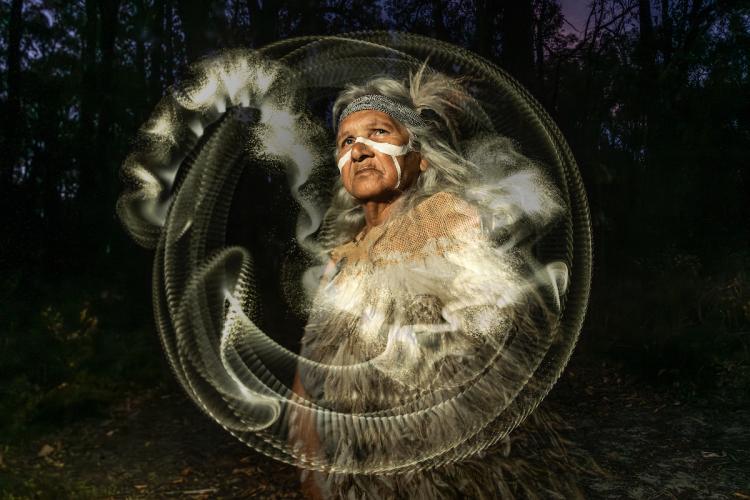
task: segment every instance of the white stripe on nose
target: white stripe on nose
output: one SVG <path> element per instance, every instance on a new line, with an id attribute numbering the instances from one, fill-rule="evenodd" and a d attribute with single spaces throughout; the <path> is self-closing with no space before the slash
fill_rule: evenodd
<path id="1" fill-rule="evenodd" d="M 388 143 L 384 143 L 373 141 L 363 137 L 356 137 L 355 142 L 365 144 L 382 153 L 389 155 L 392 159 L 397 172 L 397 181 L 395 188 L 399 188 L 401 177 L 401 168 L 397 160 L 397 156 L 401 156 L 407 154 L 410 150 L 409 145 L 395 145 Z M 342 171 L 344 166 L 351 160 L 351 148 L 346 154 L 339 159 L 338 164 L 339 171 Z"/>

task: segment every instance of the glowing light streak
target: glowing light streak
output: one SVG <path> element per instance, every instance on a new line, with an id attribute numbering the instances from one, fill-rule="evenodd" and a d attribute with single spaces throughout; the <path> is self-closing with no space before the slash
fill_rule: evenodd
<path id="1" fill-rule="evenodd" d="M 331 88 L 348 81 L 330 70 L 339 58 L 352 80 L 361 79 L 383 64 L 376 56 L 377 43 L 357 44 L 331 37 L 331 51 L 313 49 L 298 67 L 286 69 L 252 51 L 232 51 L 194 66 L 195 78 L 166 98 L 168 107 L 150 120 L 141 133 L 159 140 L 143 142 L 157 164 L 127 159 L 122 172 L 132 187 L 121 198 L 117 209 L 136 240 L 155 247 L 159 237 L 157 313 L 165 349 L 179 379 L 201 408 L 241 439 L 270 456 L 310 469 L 374 474 L 420 470 L 464 458 L 506 435 L 528 412 L 517 396 L 525 391 L 532 406 L 546 394 L 546 379 L 529 389 L 552 345 L 552 339 L 562 337 L 572 349 L 579 327 L 563 331 L 519 331 L 512 342 L 507 342 L 518 306 L 543 290 L 550 291 L 552 313 L 575 283 L 565 261 L 538 263 L 529 254 L 517 251 L 515 229 L 529 225 L 544 228 L 566 210 L 556 190 L 533 168 L 514 169 L 517 159 L 506 152 L 486 153 L 480 166 L 486 177 L 465 188 L 469 199 L 482 210 L 489 235 L 511 232 L 510 238 L 493 247 L 486 241 L 462 241 L 463 252 L 447 252 L 420 265 L 393 265 L 378 273 L 364 265 L 355 280 L 332 282 L 321 288 L 314 304 L 323 315 L 317 323 L 312 310 L 308 329 L 352 315 L 359 323 L 361 345 L 370 350 L 361 358 L 339 350 L 336 364 L 306 359 L 276 344 L 250 319 L 258 301 L 246 250 L 224 249 L 208 254 L 203 241 L 212 212 L 227 208 L 229 201 L 216 189 L 238 165 L 214 165 L 199 158 L 174 194 L 173 185 L 184 157 L 210 124 L 237 105 L 259 109 L 260 121 L 250 126 L 253 154 L 278 161 L 287 174 L 290 192 L 302 209 L 296 229 L 297 243 L 317 257 L 311 236 L 320 228 L 324 208 L 300 190 L 321 167 L 332 166 L 326 133 L 299 107 L 296 97 L 316 87 Z M 354 406 L 380 400 L 382 410 L 355 412 L 328 407 L 326 401 L 303 401 L 278 380 L 273 370 L 295 366 L 309 377 L 350 388 Z M 331 443 L 361 443 L 373 449 L 366 463 L 357 459 L 346 446 L 327 453 L 307 453 L 295 426 L 309 418 Z M 413 322 L 388 308 L 419 294 L 436 296 L 443 302 L 436 323 Z M 412 400 L 394 405 L 391 394 L 368 394 L 366 389 L 379 375 L 418 391 Z M 459 353 L 464 371 L 444 380 L 430 371 Z M 325 262 L 316 262 L 302 273 L 302 290 L 317 290 Z M 507 425 L 471 441 L 501 415 L 508 415 Z M 430 429 L 436 439 L 415 445 L 408 436 Z M 562 370 L 570 350 L 556 353 L 548 365 Z M 225 143 L 219 135 L 214 152 L 236 151 L 241 145 Z M 503 85 L 507 78 L 484 68 L 494 85 Z M 473 321 L 474 336 L 464 335 L 467 321 Z M 356 66 L 347 59 L 362 50 Z M 557 137 L 545 127 L 543 138 Z M 382 46 L 383 53 L 393 57 L 390 47 Z M 315 65 L 314 57 L 322 57 L 325 64 Z M 566 311 L 575 310 L 567 296 Z M 217 287 L 218 271 L 226 273 Z"/>

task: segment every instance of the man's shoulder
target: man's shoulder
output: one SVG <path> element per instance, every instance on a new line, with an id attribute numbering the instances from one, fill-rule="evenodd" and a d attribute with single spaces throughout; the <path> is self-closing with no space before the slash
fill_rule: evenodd
<path id="1" fill-rule="evenodd" d="M 417 209 L 423 209 L 442 210 L 449 211 L 457 208 L 462 209 L 470 207 L 469 203 L 456 194 L 446 191 L 442 191 L 431 195 L 422 201 L 417 207 Z"/>
<path id="2" fill-rule="evenodd" d="M 383 242 L 384 247 L 398 240 L 404 247 L 408 247 L 420 252 L 425 248 L 432 248 L 436 243 L 443 244 L 447 242 L 458 242 L 478 239 L 481 234 L 480 218 L 477 210 L 471 204 L 455 194 L 448 192 L 438 192 L 424 199 L 414 207 L 409 215 L 388 234 L 388 243 Z"/>
<path id="3" fill-rule="evenodd" d="M 480 218 L 479 213 L 473 205 L 457 195 L 449 192 L 439 192 L 430 196 L 415 207 L 415 214 L 418 221 L 430 223 L 448 232 L 461 229 L 479 229 L 480 225 Z"/>

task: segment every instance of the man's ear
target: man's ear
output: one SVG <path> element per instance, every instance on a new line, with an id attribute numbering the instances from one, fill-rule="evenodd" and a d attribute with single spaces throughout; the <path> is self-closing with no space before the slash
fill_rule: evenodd
<path id="1" fill-rule="evenodd" d="M 427 160 L 423 157 L 419 157 L 421 158 L 420 160 L 419 167 L 420 171 L 425 172 L 428 167 L 429 166 Z"/>

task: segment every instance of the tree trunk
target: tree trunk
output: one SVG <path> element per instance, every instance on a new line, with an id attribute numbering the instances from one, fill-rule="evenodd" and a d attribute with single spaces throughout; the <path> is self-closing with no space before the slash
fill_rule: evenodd
<path id="1" fill-rule="evenodd" d="M 174 54 L 174 30 L 173 21 L 174 11 L 173 0 L 165 0 L 164 5 L 165 9 L 164 12 L 165 28 L 164 32 L 165 50 L 165 84 L 168 86 L 173 83 L 175 76 L 174 67 L 175 69 Z"/>
<path id="2" fill-rule="evenodd" d="M 151 48 L 150 59 L 151 63 L 150 84 L 150 93 L 152 102 L 155 103 L 159 101 L 162 96 L 162 70 L 163 54 L 164 20 L 163 16 L 164 12 L 164 0 L 155 0 L 152 12 L 151 25 Z"/>
<path id="3" fill-rule="evenodd" d="M 655 98 L 656 62 L 655 53 L 656 49 L 655 45 L 653 24 L 650 0 L 639 0 L 639 13 L 640 35 L 639 42 L 635 52 L 641 68 L 640 83 L 641 92 L 640 97 L 641 108 L 645 125 L 642 130 L 643 136 L 641 147 L 648 148 L 648 135 L 650 123 L 649 113 Z"/>
<path id="4" fill-rule="evenodd" d="M 99 65 L 100 85 L 99 119 L 97 130 L 99 152 L 103 151 L 105 139 L 109 134 L 113 117 L 113 106 L 112 97 L 114 93 L 113 68 L 115 59 L 114 48 L 117 35 L 118 19 L 120 0 L 100 0 L 99 6 L 101 19 L 100 42 L 100 48 L 102 57 Z"/>
<path id="5" fill-rule="evenodd" d="M 114 111 L 113 97 L 115 93 L 113 74 L 115 58 L 114 49 L 117 32 L 120 0 L 99 0 L 99 8 L 101 25 L 99 43 L 101 54 L 101 60 L 99 64 L 99 119 L 97 124 L 94 159 L 96 190 L 99 195 L 95 201 L 98 206 L 90 205 L 84 208 L 95 211 L 98 216 L 94 218 L 97 236 L 91 249 L 99 256 L 109 245 L 113 228 L 118 227 L 114 224 L 115 182 L 116 177 L 114 168 L 118 163 L 113 156 L 112 148 L 115 142 L 111 136 Z"/>
<path id="6" fill-rule="evenodd" d="M 178 0 L 177 5 L 178 11 L 182 22 L 182 26 L 185 38 L 188 63 L 192 63 L 199 59 L 208 47 L 208 38 L 206 26 L 210 16 L 211 8 L 210 2 L 204 2 L 185 0 Z"/>
<path id="7" fill-rule="evenodd" d="M 253 43 L 254 47 L 259 47 L 267 44 L 275 39 L 276 35 L 276 28 L 278 21 L 278 12 L 279 8 L 275 1 L 269 0 L 264 1 L 252 0 L 248 0 L 247 4 L 250 14 L 250 25 L 253 35 Z"/>
<path id="8" fill-rule="evenodd" d="M 537 94 L 541 97 L 545 97 L 544 91 L 544 47 L 545 27 L 546 17 L 549 11 L 548 7 L 547 0 L 541 0 L 540 2 L 538 19 L 536 19 L 535 28 L 534 46 L 535 52 L 536 78 L 536 86 L 538 90 Z"/>
<path id="9" fill-rule="evenodd" d="M 147 11 L 144 0 L 136 0 L 135 26 L 136 30 L 135 45 L 135 60 L 136 72 L 139 78 L 139 90 L 142 94 L 140 95 L 145 95 L 148 88 L 148 82 L 146 70 L 146 56 L 143 36 L 147 22 Z M 142 123 L 150 111 L 148 102 L 144 98 L 138 102 L 136 109 L 138 110 L 136 123 Z"/>
<path id="10" fill-rule="evenodd" d="M 80 148 L 78 154 L 80 162 L 79 175 L 79 201 L 83 210 L 90 209 L 90 201 L 97 197 L 96 163 L 92 141 L 96 132 L 96 108 L 98 100 L 97 56 L 97 35 L 99 24 L 96 0 L 85 0 L 85 7 L 86 19 L 83 31 L 83 49 L 82 60 L 83 64 L 80 121 L 78 144 Z"/>
<path id="11" fill-rule="evenodd" d="M 480 55 L 490 60 L 494 59 L 494 38 L 496 30 L 496 23 L 499 12 L 500 4 L 501 3 L 489 0 L 476 0 L 475 7 L 476 29 L 474 43 L 474 50 Z"/>
<path id="12" fill-rule="evenodd" d="M 447 41 L 450 40 L 450 35 L 445 24 L 444 15 L 444 7 L 443 0 L 432 0 L 432 17 L 435 34 L 438 39 Z"/>
<path id="13" fill-rule="evenodd" d="M 655 54 L 654 31 L 650 0 L 639 0 L 639 19 L 640 29 L 639 52 L 639 58 L 642 66 L 646 72 L 653 72 L 655 61 Z"/>
<path id="14" fill-rule="evenodd" d="M 502 51 L 502 61 L 505 68 L 523 84 L 529 86 L 533 81 L 534 57 L 532 24 L 533 26 L 533 16 L 531 0 L 513 0 L 505 4 L 502 27 L 503 42 Z"/>
<path id="15" fill-rule="evenodd" d="M 673 34 L 672 19 L 669 10 L 669 0 L 661 0 L 661 47 L 664 63 L 666 65 L 670 63 L 672 57 L 673 47 L 673 39 L 672 41 Z"/>
<path id="16" fill-rule="evenodd" d="M 40 110 L 48 118 L 41 122 L 35 131 L 44 146 L 39 148 L 34 152 L 33 161 L 38 172 L 34 181 L 41 181 L 39 186 L 34 189 L 36 197 L 38 195 L 37 207 L 41 208 L 41 216 L 40 227 L 42 240 L 40 262 L 42 271 L 47 275 L 53 275 L 60 270 L 59 262 L 71 253 L 60 245 L 62 213 L 62 201 L 59 189 L 64 159 L 59 156 L 56 148 L 52 147 L 58 140 L 60 134 L 59 125 L 62 121 L 58 115 L 62 106 L 54 96 L 40 102 Z"/>
<path id="17" fill-rule="evenodd" d="M 106 164 L 105 160 L 108 155 L 109 136 L 113 119 L 113 96 L 115 92 L 113 76 L 113 67 L 115 59 L 114 48 L 117 35 L 118 17 L 120 0 L 101 0 L 99 4 L 101 21 L 100 39 L 101 59 L 99 66 L 100 82 L 99 120 L 97 126 L 97 163 Z M 109 179 L 104 178 L 103 186 L 110 186 Z M 104 169 L 96 169 L 100 172 L 104 172 Z"/>
<path id="18" fill-rule="evenodd" d="M 3 193 L 8 193 L 13 181 L 13 172 L 20 155 L 21 149 L 19 144 L 21 124 L 21 59 L 20 44 L 22 35 L 23 21 L 22 17 L 23 5 L 22 0 L 12 0 L 8 31 L 7 51 L 7 99 L 4 117 L 4 152 L 2 156 L 2 176 L 0 180 L 0 187 Z"/>

